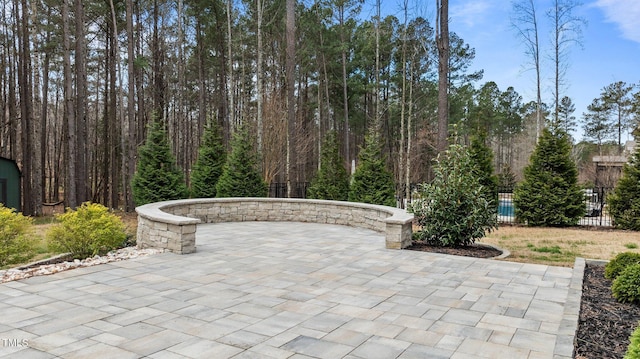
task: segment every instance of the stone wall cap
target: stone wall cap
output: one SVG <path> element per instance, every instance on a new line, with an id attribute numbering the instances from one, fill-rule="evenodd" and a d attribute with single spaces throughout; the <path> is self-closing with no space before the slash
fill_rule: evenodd
<path id="1" fill-rule="evenodd" d="M 403 209 L 387 206 L 355 202 L 327 200 L 311 199 L 281 198 L 253 197 L 226 197 L 222 198 L 204 198 L 184 199 L 174 200 L 152 203 L 136 207 L 136 211 L 141 217 L 177 225 L 194 224 L 202 223 L 199 219 L 192 218 L 170 214 L 163 211 L 175 207 L 180 207 L 184 205 L 189 205 L 213 203 L 261 202 L 264 203 L 293 203 L 331 205 L 356 209 L 361 208 L 375 210 L 388 213 L 391 216 L 383 220 L 385 223 L 398 224 L 405 224 L 413 221 L 414 216 Z"/>
<path id="2" fill-rule="evenodd" d="M 185 204 L 185 201 L 191 201 L 187 199 L 178 200 L 158 202 L 146 204 L 135 208 L 136 211 L 140 217 L 151 220 L 176 225 L 182 225 L 197 224 L 201 223 L 201 219 L 175 215 L 164 211 L 164 210 L 181 204 Z"/>

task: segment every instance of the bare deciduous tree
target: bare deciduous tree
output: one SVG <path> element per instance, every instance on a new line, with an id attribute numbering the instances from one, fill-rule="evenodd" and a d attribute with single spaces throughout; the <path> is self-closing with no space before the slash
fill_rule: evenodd
<path id="1" fill-rule="evenodd" d="M 539 32 L 538 23 L 538 18 L 536 10 L 536 4 L 534 0 L 517 0 L 513 2 L 513 10 L 512 25 L 516 31 L 519 38 L 522 40 L 525 47 L 525 52 L 529 57 L 535 72 L 536 82 L 536 139 L 540 137 L 543 125 L 542 110 L 541 87 L 541 68 Z"/>

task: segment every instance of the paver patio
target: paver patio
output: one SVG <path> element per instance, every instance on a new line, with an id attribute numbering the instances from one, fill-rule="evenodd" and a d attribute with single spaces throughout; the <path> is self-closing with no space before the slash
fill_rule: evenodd
<path id="1" fill-rule="evenodd" d="M 167 253 L 0 284 L 0 357 L 44 358 L 339 358 L 571 358 L 579 303 L 580 271 L 566 268 L 459 257 L 413 251 L 384 249 L 384 235 L 370 230 L 331 225 L 277 222 L 243 222 L 199 225 L 197 235 L 197 253 L 186 255 Z"/>

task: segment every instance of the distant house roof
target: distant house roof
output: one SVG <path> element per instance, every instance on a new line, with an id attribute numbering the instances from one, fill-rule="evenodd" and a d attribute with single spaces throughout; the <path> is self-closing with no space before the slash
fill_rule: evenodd
<path id="1" fill-rule="evenodd" d="M 21 172 L 19 166 L 18 166 L 16 161 L 12 159 L 0 156 L 0 161 L 3 161 L 12 163 L 18 171 L 20 174 Z"/>
<path id="2" fill-rule="evenodd" d="M 623 166 L 627 161 L 627 157 L 625 156 L 594 156 L 593 158 L 593 162 L 597 164 L 605 164 L 611 166 Z"/>

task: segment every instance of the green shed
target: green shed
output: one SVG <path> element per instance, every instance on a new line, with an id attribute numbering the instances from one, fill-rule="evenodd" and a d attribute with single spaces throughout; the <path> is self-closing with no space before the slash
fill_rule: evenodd
<path id="1" fill-rule="evenodd" d="M 0 202 L 6 207 L 13 208 L 20 212 L 21 210 L 21 183 L 20 185 L 21 175 L 17 163 L 13 160 L 6 158 L 0 157 Z"/>

